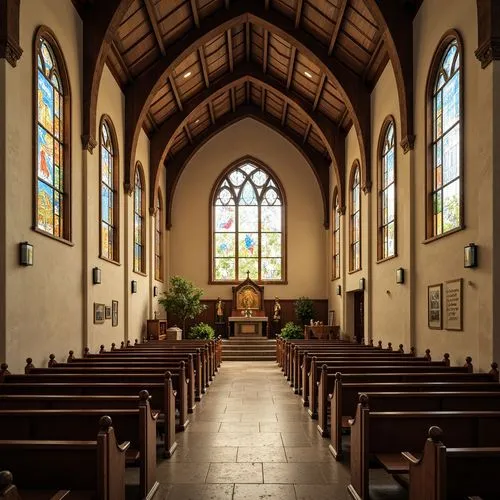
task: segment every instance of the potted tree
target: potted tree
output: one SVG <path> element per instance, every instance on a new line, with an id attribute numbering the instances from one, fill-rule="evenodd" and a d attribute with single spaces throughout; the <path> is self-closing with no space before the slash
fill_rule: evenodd
<path id="1" fill-rule="evenodd" d="M 302 325 L 307 325 L 314 316 L 313 301 L 309 297 L 302 296 L 297 299 L 295 303 L 295 312 L 297 317 Z"/>
<path id="2" fill-rule="evenodd" d="M 184 338 L 186 334 L 186 320 L 195 318 L 208 307 L 200 302 L 203 292 L 200 288 L 195 287 L 193 283 L 179 276 L 172 276 L 170 280 L 170 285 L 169 290 L 161 295 L 158 301 L 168 313 L 175 315 L 182 323 L 183 333 Z"/>

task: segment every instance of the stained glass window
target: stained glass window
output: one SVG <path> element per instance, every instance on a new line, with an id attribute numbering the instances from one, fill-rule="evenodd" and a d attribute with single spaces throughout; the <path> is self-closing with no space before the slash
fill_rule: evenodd
<path id="1" fill-rule="evenodd" d="M 453 39 L 446 47 L 435 77 L 432 95 L 432 165 L 431 174 L 433 182 L 429 183 L 432 187 L 430 204 L 432 208 L 432 232 L 427 236 L 437 236 L 460 227 L 462 222 L 461 205 L 461 106 L 461 69 L 460 52 L 457 39 Z"/>
<path id="2" fill-rule="evenodd" d="M 278 282 L 284 280 L 284 207 L 282 193 L 278 183 L 266 169 L 249 162 L 245 162 L 229 171 L 216 186 L 213 204 L 213 264 L 212 275 L 214 281 L 240 281 L 246 279 L 248 270 L 251 279 L 262 281 L 271 281 Z"/>
<path id="3" fill-rule="evenodd" d="M 381 153 L 381 161 L 379 201 L 380 216 L 379 219 L 379 245 L 378 258 L 383 259 L 395 256 L 396 252 L 396 224 L 395 161 L 395 130 L 393 121 L 391 120 L 386 127 L 383 138 Z"/>
<path id="4" fill-rule="evenodd" d="M 158 191 L 156 212 L 155 217 L 155 280 L 163 280 L 163 243 L 162 208 L 162 198 L 161 193 L 162 192 Z"/>
<path id="5" fill-rule="evenodd" d="M 65 126 L 64 122 L 65 114 L 69 107 L 69 103 L 64 86 L 60 68 L 54 51 L 57 47 L 39 32 L 36 38 L 36 78 L 37 96 L 36 119 L 36 142 L 37 146 L 36 155 L 36 206 L 35 225 L 38 230 L 56 237 L 68 240 L 71 238 L 69 219 L 69 166 L 64 163 L 69 154 L 67 150 L 69 138 L 65 137 Z"/>
<path id="6" fill-rule="evenodd" d="M 119 258 L 118 222 L 119 220 L 117 185 L 118 187 L 118 167 L 115 161 L 115 148 L 113 144 L 113 136 L 111 132 L 111 125 L 107 118 L 101 119 L 100 140 L 100 161 L 101 183 L 101 256 L 117 262 Z"/>
<path id="7" fill-rule="evenodd" d="M 144 225 L 145 221 L 144 210 L 144 192 L 142 172 L 142 166 L 138 163 L 135 169 L 134 200 L 134 263 L 133 267 L 134 271 L 145 273 L 146 256 L 145 253 L 145 229 Z"/>
<path id="8" fill-rule="evenodd" d="M 335 193 L 334 200 L 333 217 L 333 221 L 334 225 L 333 228 L 332 251 L 333 256 L 332 267 L 332 278 L 336 279 L 340 277 L 340 217 L 338 197 L 338 193 Z"/>
<path id="9" fill-rule="evenodd" d="M 361 235 L 360 212 L 360 170 L 359 165 L 357 162 L 353 165 L 353 169 L 351 183 L 350 216 L 350 271 L 355 271 L 361 269 Z"/>

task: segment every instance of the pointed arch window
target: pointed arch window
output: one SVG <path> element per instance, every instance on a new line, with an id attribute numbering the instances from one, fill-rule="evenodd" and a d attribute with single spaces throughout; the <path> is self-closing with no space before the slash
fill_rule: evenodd
<path id="1" fill-rule="evenodd" d="M 134 190 L 134 258 L 133 271 L 146 274 L 146 256 L 145 233 L 145 218 L 144 179 L 142 165 L 138 162 L 135 169 Z"/>
<path id="2" fill-rule="evenodd" d="M 395 145 L 395 128 L 393 118 L 388 118 L 382 128 L 381 139 L 379 143 L 379 188 L 378 199 L 379 203 L 378 246 L 378 260 L 387 259 L 396 255 L 396 168 Z"/>
<path id="3" fill-rule="evenodd" d="M 266 166 L 251 160 L 245 160 L 228 169 L 215 185 L 212 198 L 212 282 L 234 282 L 246 279 L 248 270 L 251 279 L 262 282 L 285 282 L 285 204 L 284 193 L 279 181 Z"/>
<path id="4" fill-rule="evenodd" d="M 334 225 L 333 224 L 332 243 L 332 279 L 340 278 L 340 210 L 338 198 L 338 193 L 339 192 L 335 191 L 334 198 L 333 213 L 333 217 L 332 217 Z"/>
<path id="5" fill-rule="evenodd" d="M 66 241 L 71 241 L 71 195 L 70 190 L 71 182 L 70 159 L 70 96 L 69 81 L 63 56 L 53 32 L 45 27 L 40 27 L 35 36 L 34 56 L 35 54 L 34 85 L 36 94 L 35 117 L 35 138 L 36 142 L 34 196 L 34 229 L 47 235 Z"/>
<path id="6" fill-rule="evenodd" d="M 361 269 L 361 232 L 360 189 L 360 170 L 359 163 L 356 161 L 353 166 L 351 171 L 350 194 L 350 271 L 353 272 Z"/>
<path id="7" fill-rule="evenodd" d="M 428 84 L 429 106 L 431 110 L 431 122 L 428 126 L 428 134 L 431 139 L 427 175 L 427 237 L 432 238 L 459 229 L 463 226 L 463 193 L 462 170 L 463 157 L 462 152 L 463 134 L 462 111 L 463 79 L 461 67 L 461 43 L 456 32 L 452 32 L 444 37 L 435 55 Z"/>
<path id="8" fill-rule="evenodd" d="M 164 278 L 163 273 L 164 266 L 163 259 L 163 198 L 159 189 L 158 191 L 156 212 L 155 215 L 155 279 L 162 282 Z"/>
<path id="9" fill-rule="evenodd" d="M 113 125 L 109 117 L 103 116 L 101 120 L 100 133 L 100 212 L 101 216 L 100 229 L 100 257 L 119 263 L 119 204 L 118 189 L 119 179 L 118 152 L 116 144 L 116 136 Z"/>

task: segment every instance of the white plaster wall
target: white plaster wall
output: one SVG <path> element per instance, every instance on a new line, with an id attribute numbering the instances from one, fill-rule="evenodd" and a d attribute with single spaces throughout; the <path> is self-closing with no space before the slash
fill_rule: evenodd
<path id="1" fill-rule="evenodd" d="M 287 212 L 288 285 L 265 285 L 265 297 L 293 298 L 303 295 L 316 299 L 327 298 L 326 280 L 327 266 L 325 255 L 327 233 L 323 226 L 323 215 L 322 198 L 315 176 L 303 156 L 286 140 L 277 133 L 259 122 L 247 118 L 229 127 L 206 143 L 190 160 L 179 180 L 173 201 L 172 226 L 170 237 L 170 275 L 181 275 L 205 290 L 204 298 L 231 298 L 231 285 L 209 285 L 209 245 L 211 239 L 209 233 L 209 203 L 211 190 L 218 176 L 229 164 L 246 155 L 253 156 L 271 167 L 283 184 L 287 201 Z"/>

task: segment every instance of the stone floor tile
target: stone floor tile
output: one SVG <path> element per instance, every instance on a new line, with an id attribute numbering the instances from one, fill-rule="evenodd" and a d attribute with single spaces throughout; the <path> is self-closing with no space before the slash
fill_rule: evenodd
<path id="1" fill-rule="evenodd" d="M 323 464 L 319 463 L 263 463 L 264 477 L 264 482 L 268 483 L 321 484 L 326 484 L 334 481 L 327 476 L 323 469 Z"/>
<path id="2" fill-rule="evenodd" d="M 196 485 L 180 484 L 172 487 L 165 499 L 166 500 L 232 500 L 233 496 L 234 485 L 230 484 L 225 485 L 205 484 L 201 485 L 197 484 Z M 154 500 L 163 500 L 163 498 L 158 499 L 158 493 Z"/>
<path id="3" fill-rule="evenodd" d="M 324 462 L 326 463 L 335 461 L 333 457 L 328 448 L 318 448 L 314 446 L 310 446 L 304 447 L 297 446 L 297 447 L 292 446 L 290 447 L 285 447 L 285 451 L 288 462 Z"/>
<path id="4" fill-rule="evenodd" d="M 263 483 L 262 467 L 262 463 L 230 463 L 226 464 L 218 463 L 212 463 L 209 470 L 206 481 L 208 483 Z"/>
<path id="5" fill-rule="evenodd" d="M 303 447 L 312 445 L 312 438 L 304 432 L 281 432 L 282 439 L 284 447 L 290 447 L 294 446 Z"/>
<path id="6" fill-rule="evenodd" d="M 157 468 L 157 481 L 164 484 L 173 484 L 186 483 L 191 484 L 198 483 L 205 483 L 206 478 L 209 470 L 210 463 L 190 462 L 163 461 Z"/>
<path id="7" fill-rule="evenodd" d="M 168 460 L 175 462 L 236 462 L 238 447 L 202 447 L 196 446 L 192 448 L 178 447 L 173 456 Z"/>
<path id="8" fill-rule="evenodd" d="M 210 422 L 204 422 L 200 421 L 193 425 L 194 422 L 192 421 L 186 431 L 190 433 L 194 432 L 197 433 L 209 433 L 218 432 L 222 424 L 218 421 Z"/>
<path id="9" fill-rule="evenodd" d="M 287 461 L 284 449 L 283 447 L 255 447 L 251 446 L 249 447 L 239 447 L 237 454 L 237 462 L 285 462 Z"/>
<path id="10" fill-rule="evenodd" d="M 253 423 L 247 422 L 239 422 L 237 423 L 222 423 L 220 426 L 219 433 L 227 433 L 225 432 L 233 433 L 237 433 L 258 432 L 260 431 L 258 422 Z"/>
<path id="11" fill-rule="evenodd" d="M 315 485 L 312 484 L 308 485 L 302 484 L 294 486 L 297 500 L 346 500 L 351 499 L 346 486 L 341 484 Z"/>
<path id="12" fill-rule="evenodd" d="M 293 485 L 273 484 L 236 484 L 234 491 L 233 500 L 262 500 L 266 499 L 275 500 L 295 500 L 296 498 L 295 491 Z"/>

